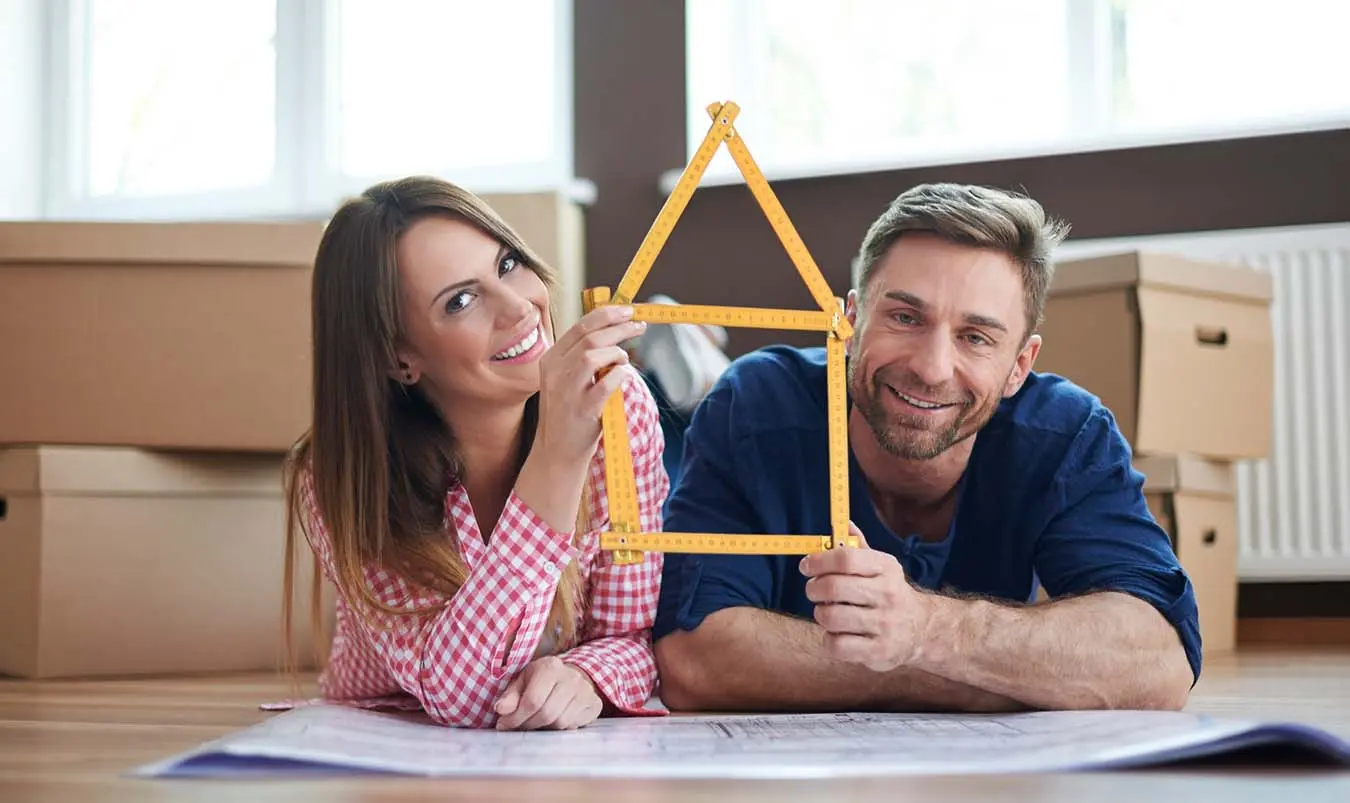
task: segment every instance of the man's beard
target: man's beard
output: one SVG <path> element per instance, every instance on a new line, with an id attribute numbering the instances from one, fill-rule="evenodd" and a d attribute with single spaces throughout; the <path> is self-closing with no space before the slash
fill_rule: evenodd
<path id="1" fill-rule="evenodd" d="M 894 457 L 909 460 L 931 460 L 973 435 L 987 423 L 997 409 L 997 397 L 979 406 L 973 394 L 949 388 L 927 386 L 912 375 L 895 382 L 884 382 L 889 373 L 885 368 L 872 375 L 870 384 L 858 380 L 854 375 L 854 364 L 850 361 L 848 382 L 853 393 L 854 403 L 868 424 L 880 446 Z M 949 424 L 936 429 L 927 427 L 935 422 L 920 414 L 913 416 L 898 415 L 889 409 L 882 395 L 891 394 L 886 385 L 911 396 L 957 405 L 957 415 Z"/>

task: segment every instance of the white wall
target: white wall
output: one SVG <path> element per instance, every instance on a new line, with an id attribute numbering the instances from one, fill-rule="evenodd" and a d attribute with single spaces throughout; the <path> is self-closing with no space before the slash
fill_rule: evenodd
<path id="1" fill-rule="evenodd" d="M 44 34 L 43 0 L 0 0 L 0 218 L 35 218 L 41 216 L 42 204 L 43 55 L 42 38 Z"/>

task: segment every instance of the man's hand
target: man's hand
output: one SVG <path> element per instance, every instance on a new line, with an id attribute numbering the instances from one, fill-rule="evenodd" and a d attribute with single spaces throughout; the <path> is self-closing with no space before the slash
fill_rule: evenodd
<path id="1" fill-rule="evenodd" d="M 859 529 L 850 521 L 850 533 L 859 540 L 860 548 L 843 547 L 806 556 L 801 562 L 800 569 L 809 579 L 805 587 L 806 596 L 815 603 L 814 618 L 825 629 L 827 647 L 835 659 L 861 664 L 874 671 L 885 672 L 910 663 L 920 651 L 932 610 L 931 600 L 910 585 L 897 559 L 888 553 L 871 550 Z"/>
<path id="2" fill-rule="evenodd" d="M 554 655 L 533 660 L 512 680 L 493 707 L 499 717 L 496 727 L 500 730 L 518 729 L 523 730 L 546 729 L 563 730 L 580 728 L 594 721 L 602 711 L 603 703 L 592 681 L 582 670 L 565 663 Z"/>

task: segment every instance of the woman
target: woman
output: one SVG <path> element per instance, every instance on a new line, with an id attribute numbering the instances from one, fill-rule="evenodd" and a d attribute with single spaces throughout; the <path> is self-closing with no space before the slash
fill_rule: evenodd
<path id="1" fill-rule="evenodd" d="M 487 205 L 470 193 L 438 179 L 414 177 L 375 186 L 340 207 L 321 238 L 313 278 L 313 424 L 287 463 L 288 531 L 285 623 L 290 632 L 296 523 L 300 523 L 320 569 L 337 588 L 336 629 L 319 685 L 325 699 L 369 706 L 421 707 L 436 722 L 456 726 L 525 729 L 581 727 L 605 712 L 641 714 L 657 678 L 649 634 L 659 591 L 661 555 L 648 553 L 642 563 L 616 566 L 594 537 L 607 523 L 600 423 L 603 402 L 615 391 L 623 392 L 644 530 L 657 531 L 669 484 L 655 402 L 620 345 L 645 329 L 623 306 L 600 307 L 555 339 L 549 298 L 556 286 L 553 273 Z"/>

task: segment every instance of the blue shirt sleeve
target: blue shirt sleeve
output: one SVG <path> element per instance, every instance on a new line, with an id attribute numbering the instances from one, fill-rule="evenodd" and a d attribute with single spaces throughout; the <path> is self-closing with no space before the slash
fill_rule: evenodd
<path id="1" fill-rule="evenodd" d="M 710 392 L 695 411 L 685 435 L 684 456 L 677 486 L 673 489 L 665 509 L 663 530 L 669 532 L 716 533 L 728 534 L 760 532 L 761 518 L 747 497 L 747 490 L 742 484 L 756 475 L 741 464 L 754 453 L 736 448 L 735 417 L 733 410 L 734 388 L 723 381 Z M 772 557 L 753 555 L 709 555 L 666 552 L 660 598 L 652 635 L 656 640 L 678 629 L 693 630 L 710 614 L 725 608 L 741 606 L 769 607 L 775 583 Z"/>
<path id="2" fill-rule="evenodd" d="M 1158 525 L 1147 506 L 1143 491 L 1144 476 L 1133 467 L 1131 450 L 1108 410 L 1094 411 L 1076 437 L 1056 479 L 1056 512 L 1036 544 L 1035 570 L 1042 584 L 1051 596 L 1111 590 L 1132 595 L 1153 605 L 1177 630 L 1195 679 L 1200 676 L 1202 655 L 1196 599 L 1191 581 L 1180 565 L 1168 534 Z"/>

